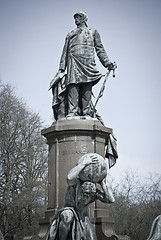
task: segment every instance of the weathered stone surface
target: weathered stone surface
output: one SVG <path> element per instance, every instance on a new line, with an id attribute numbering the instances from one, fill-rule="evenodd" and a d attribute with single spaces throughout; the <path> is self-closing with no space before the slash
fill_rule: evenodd
<path id="1" fill-rule="evenodd" d="M 49 146 L 49 169 L 48 198 L 48 209 L 57 209 L 63 205 L 65 197 L 65 193 L 67 185 L 66 182 L 66 177 L 70 169 L 77 164 L 78 159 L 83 155 L 87 153 L 97 153 L 104 157 L 105 151 L 105 141 L 108 135 L 108 134 L 112 133 L 112 129 L 105 127 L 97 120 L 92 120 L 81 119 L 79 120 L 73 120 L 59 121 L 55 122 L 52 126 L 46 129 L 42 130 L 42 134 L 47 138 L 47 143 Z"/>
<path id="2" fill-rule="evenodd" d="M 45 240 L 49 229 L 52 218 L 58 209 L 63 205 L 65 197 L 65 193 L 67 185 L 66 182 L 66 176 L 70 169 L 74 167 L 77 163 L 78 159 L 82 156 L 87 153 L 97 153 L 104 157 L 105 153 L 105 144 L 107 136 L 113 132 L 111 128 L 108 128 L 102 125 L 98 120 L 94 119 L 80 118 L 62 121 L 58 121 L 52 124 L 52 126 L 48 128 L 42 130 L 42 134 L 46 139 L 49 146 L 49 157 L 48 161 L 49 167 L 49 176 L 48 199 L 48 208 L 45 212 L 45 217 L 39 221 L 40 227 L 40 231 L 38 236 L 32 236 L 25 239 L 36 240 Z M 92 204 L 90 208 L 90 218 L 95 228 L 97 234 L 98 240 L 113 240 L 117 239 L 122 240 L 129 240 L 128 236 L 119 236 L 115 233 L 114 226 L 114 221 L 106 207 L 103 203 L 101 205 L 99 201 Z"/>
<path id="3" fill-rule="evenodd" d="M 49 146 L 48 173 L 49 178 L 48 191 L 48 208 L 45 212 L 45 217 L 39 221 L 40 227 L 40 231 L 38 235 L 29 239 L 36 240 L 45 240 L 50 224 L 52 218 L 58 208 L 63 205 L 64 201 L 65 193 L 67 185 L 66 182 L 66 177 L 68 172 L 77 162 L 80 157 L 87 153 L 97 153 L 104 157 L 105 151 L 105 142 L 108 135 L 112 133 L 112 129 L 104 126 L 96 119 L 76 118 L 78 119 L 74 119 L 54 122 L 50 127 L 42 130 L 42 134 L 46 139 Z M 94 210 L 97 211 L 95 208 L 95 203 L 91 205 L 90 217 L 94 217 Z"/>

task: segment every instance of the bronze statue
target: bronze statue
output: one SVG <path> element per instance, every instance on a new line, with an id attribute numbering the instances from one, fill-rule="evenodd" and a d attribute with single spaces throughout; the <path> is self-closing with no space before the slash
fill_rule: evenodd
<path id="1" fill-rule="evenodd" d="M 102 44 L 100 36 L 97 30 L 87 26 L 87 14 L 84 12 L 79 12 L 74 15 L 75 23 L 77 27 L 76 29 L 72 31 L 66 36 L 65 43 L 60 61 L 59 69 L 56 75 L 50 84 L 50 90 L 52 87 L 53 95 L 53 110 L 56 121 L 65 117 L 86 116 L 93 117 L 93 105 L 91 100 L 92 92 L 92 87 L 101 79 L 102 75 L 96 68 L 95 57 L 95 50 L 98 57 L 103 66 L 110 70 L 114 70 L 115 66 L 109 59 L 106 53 Z"/>
<path id="2" fill-rule="evenodd" d="M 107 164 L 105 159 L 98 154 L 94 153 L 86 154 L 79 159 L 77 166 L 72 169 L 69 173 L 67 177 L 68 186 L 64 206 L 57 212 L 52 221 L 50 229 L 47 240 L 81 240 L 85 239 L 92 240 L 96 240 L 97 238 L 94 230 L 88 216 L 88 205 L 94 201 L 99 200 L 105 203 L 113 203 L 115 200 L 113 196 L 111 189 L 106 185 L 105 179 L 107 172 Z M 102 191 L 96 188 L 96 182 L 99 181 Z M 93 176 L 93 178 L 90 177 Z M 82 180 L 85 179 L 85 181 Z"/>

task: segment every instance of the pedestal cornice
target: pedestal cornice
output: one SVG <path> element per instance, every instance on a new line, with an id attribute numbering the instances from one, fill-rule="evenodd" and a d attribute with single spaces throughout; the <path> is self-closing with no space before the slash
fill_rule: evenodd
<path id="1" fill-rule="evenodd" d="M 54 135 L 58 135 L 56 134 L 60 135 L 65 133 L 66 134 L 77 133 L 81 134 L 80 133 L 88 132 L 94 134 L 94 133 L 99 135 L 108 136 L 106 135 L 112 133 L 112 128 L 105 127 L 105 126 L 100 123 L 100 121 L 92 119 L 89 120 L 85 119 L 74 119 L 70 120 L 60 121 L 55 122 L 49 127 L 45 129 L 42 130 L 41 134 L 47 138 L 49 138 Z"/>

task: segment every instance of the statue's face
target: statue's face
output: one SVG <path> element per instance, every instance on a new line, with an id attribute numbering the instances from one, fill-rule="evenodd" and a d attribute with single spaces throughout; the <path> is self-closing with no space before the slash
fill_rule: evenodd
<path id="1" fill-rule="evenodd" d="M 84 20 L 83 16 L 77 15 L 75 15 L 75 23 L 77 26 L 81 26 L 84 22 Z"/>
<path id="2" fill-rule="evenodd" d="M 84 184 L 82 184 L 82 191 L 84 196 L 94 196 L 96 193 L 96 187 L 94 183 L 90 182 L 84 182 Z"/>
<path id="3" fill-rule="evenodd" d="M 84 182 L 81 186 L 81 187 L 77 193 L 77 206 L 81 208 L 88 205 L 89 204 L 93 201 L 94 201 L 96 194 L 96 187 L 94 183 L 90 182 Z"/>

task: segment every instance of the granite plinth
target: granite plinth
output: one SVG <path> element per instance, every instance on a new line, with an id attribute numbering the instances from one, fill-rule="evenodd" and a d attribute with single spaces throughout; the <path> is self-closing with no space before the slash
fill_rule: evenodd
<path id="1" fill-rule="evenodd" d="M 46 137 L 49 148 L 48 172 L 49 176 L 48 187 L 48 209 L 57 209 L 63 205 L 65 197 L 66 187 L 67 187 L 66 178 L 69 171 L 76 165 L 79 158 L 83 155 L 87 153 L 97 153 L 104 157 L 105 153 L 105 142 L 108 134 L 112 133 L 112 129 L 104 126 L 97 120 L 76 119 L 78 120 L 75 120 L 58 121 L 52 124 L 52 126 L 46 129 L 42 130 L 42 135 Z"/>
<path id="2" fill-rule="evenodd" d="M 108 136 L 113 130 L 102 125 L 98 120 L 94 119 L 80 118 L 54 122 L 50 127 L 42 130 L 42 134 L 46 139 L 46 141 L 49 147 L 48 168 L 48 206 L 45 212 L 45 218 L 39 220 L 40 230 L 37 236 L 34 236 L 27 238 L 33 240 L 45 240 L 49 229 L 51 220 L 56 211 L 63 205 L 67 186 L 66 179 L 68 172 L 76 165 L 79 158 L 83 155 L 87 153 L 97 153 L 104 157 L 105 155 L 105 143 Z M 125 240 L 129 240 L 124 236 L 121 238 L 117 236 L 114 230 L 114 221 L 109 214 L 109 212 L 104 204 L 98 201 L 95 203 L 91 204 L 90 210 L 90 214 L 91 222 L 94 224 L 98 239 L 99 240 L 109 239 L 112 240 L 118 239 Z"/>

